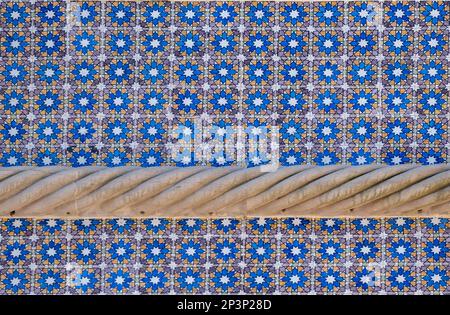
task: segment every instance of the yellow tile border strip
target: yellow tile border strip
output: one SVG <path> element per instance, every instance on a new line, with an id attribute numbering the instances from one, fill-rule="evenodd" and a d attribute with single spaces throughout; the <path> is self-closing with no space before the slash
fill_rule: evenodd
<path id="1" fill-rule="evenodd" d="M 450 165 L 445 164 L 424 166 L 413 164 L 392 166 L 378 165 L 350 166 L 346 165 L 318 166 L 305 165 L 277 168 L 273 171 L 266 167 L 243 168 L 237 167 L 157 167 L 151 168 L 129 167 L 87 167 L 73 168 L 56 166 L 48 167 L 20 167 L 0 168 L 0 216 L 7 217 L 218 217 L 281 216 L 330 217 L 443 216 L 450 216 Z"/>

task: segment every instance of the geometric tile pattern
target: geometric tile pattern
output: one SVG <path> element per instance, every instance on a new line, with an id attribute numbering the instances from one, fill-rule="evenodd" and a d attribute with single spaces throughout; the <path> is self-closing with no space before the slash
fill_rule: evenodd
<path id="1" fill-rule="evenodd" d="M 450 294 L 450 220 L 442 218 L 333 219 L 273 218 L 239 219 L 176 219 L 150 218 L 146 219 L 105 219 L 55 220 L 3 219 L 0 223 L 0 294 L 158 294 L 167 293 L 226 294 L 230 293 L 241 294 L 261 293 L 278 294 Z"/>
<path id="2" fill-rule="evenodd" d="M 139 165 L 143 166 L 204 164 L 218 166 L 242 163 L 249 166 L 261 164 L 274 159 L 284 165 L 298 164 L 449 163 L 449 65 L 450 3 L 446 1 L 382 1 L 240 2 L 68 1 L 8 1 L 0 1 L 0 165 L 55 165 Z M 215 142 L 226 144 L 237 152 L 229 152 Z M 258 140 L 268 148 L 257 146 Z"/>

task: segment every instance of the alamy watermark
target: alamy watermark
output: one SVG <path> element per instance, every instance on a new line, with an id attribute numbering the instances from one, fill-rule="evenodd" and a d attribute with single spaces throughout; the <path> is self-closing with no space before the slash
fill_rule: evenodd
<path id="1" fill-rule="evenodd" d="M 185 164 L 192 164 L 190 163 L 203 164 L 214 163 L 218 165 L 225 165 L 230 164 L 246 166 L 250 164 L 256 166 L 260 165 L 268 171 L 272 168 L 277 168 L 279 159 L 279 126 L 264 126 L 248 125 L 244 127 L 239 125 L 235 126 L 231 125 L 224 126 L 203 124 L 201 120 L 198 119 L 190 126 L 180 124 L 172 126 L 170 137 L 172 140 L 167 146 L 172 160 L 178 163 Z"/>

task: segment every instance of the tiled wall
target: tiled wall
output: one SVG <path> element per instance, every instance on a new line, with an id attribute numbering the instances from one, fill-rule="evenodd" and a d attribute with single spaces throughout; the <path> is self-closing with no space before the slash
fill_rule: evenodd
<path id="1" fill-rule="evenodd" d="M 220 2 L 12 1 L 0 1 L 0 166 L 43 165 L 139 165 L 144 166 L 205 164 L 219 166 L 232 164 L 259 165 L 269 160 L 287 164 L 448 163 L 448 118 L 450 3 L 443 1 L 257 2 Z M 393 218 L 389 219 L 238 219 L 219 220 L 172 219 L 56 220 L 9 219 L 0 221 L 0 294 L 127 293 L 394 293 L 422 294 L 450 293 L 450 222 L 446 219 Z M 226 155 L 216 144 L 226 141 Z M 257 140 L 267 146 L 255 147 Z"/>
<path id="2" fill-rule="evenodd" d="M 402 218 L 378 219 L 316 219 L 312 220 L 296 218 L 278 219 L 273 218 L 240 220 L 230 218 L 209 220 L 189 219 L 174 219 L 56 220 L 11 219 L 0 221 L 0 294 L 32 293 L 37 294 L 90 294 L 225 293 L 237 293 L 326 294 L 339 293 L 366 294 L 450 294 L 450 220 L 435 218 L 424 219 Z"/>
<path id="3" fill-rule="evenodd" d="M 298 164 L 443 163 L 448 162 L 448 100 L 450 3 L 443 1 L 232 2 L 74 1 L 1 1 L 0 6 L 1 25 L 0 50 L 0 166 L 60 164 L 78 166 L 99 164 L 113 166 L 133 164 L 144 166 L 210 164 L 216 166 L 234 164 L 257 165 L 271 160 L 286 165 Z M 224 135 L 228 146 L 239 152 L 222 152 L 211 140 L 221 142 Z M 268 148 L 253 145 L 260 136 Z"/>

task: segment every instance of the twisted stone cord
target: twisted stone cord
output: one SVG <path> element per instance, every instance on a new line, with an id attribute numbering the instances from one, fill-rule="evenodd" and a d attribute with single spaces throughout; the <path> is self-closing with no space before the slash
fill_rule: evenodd
<path id="1" fill-rule="evenodd" d="M 20 167 L 0 168 L 0 215 L 23 217 L 74 217 L 161 216 L 165 217 L 250 216 L 355 216 L 450 215 L 450 165 L 443 164 L 426 166 L 410 164 L 394 166 L 375 165 L 355 166 L 342 165 L 324 166 L 305 165 L 279 168 L 267 173 L 268 168 L 212 167 L 192 167 L 180 168 L 171 166 L 150 168 L 131 167 L 88 167 L 72 168 L 59 166 L 49 167 Z"/>

